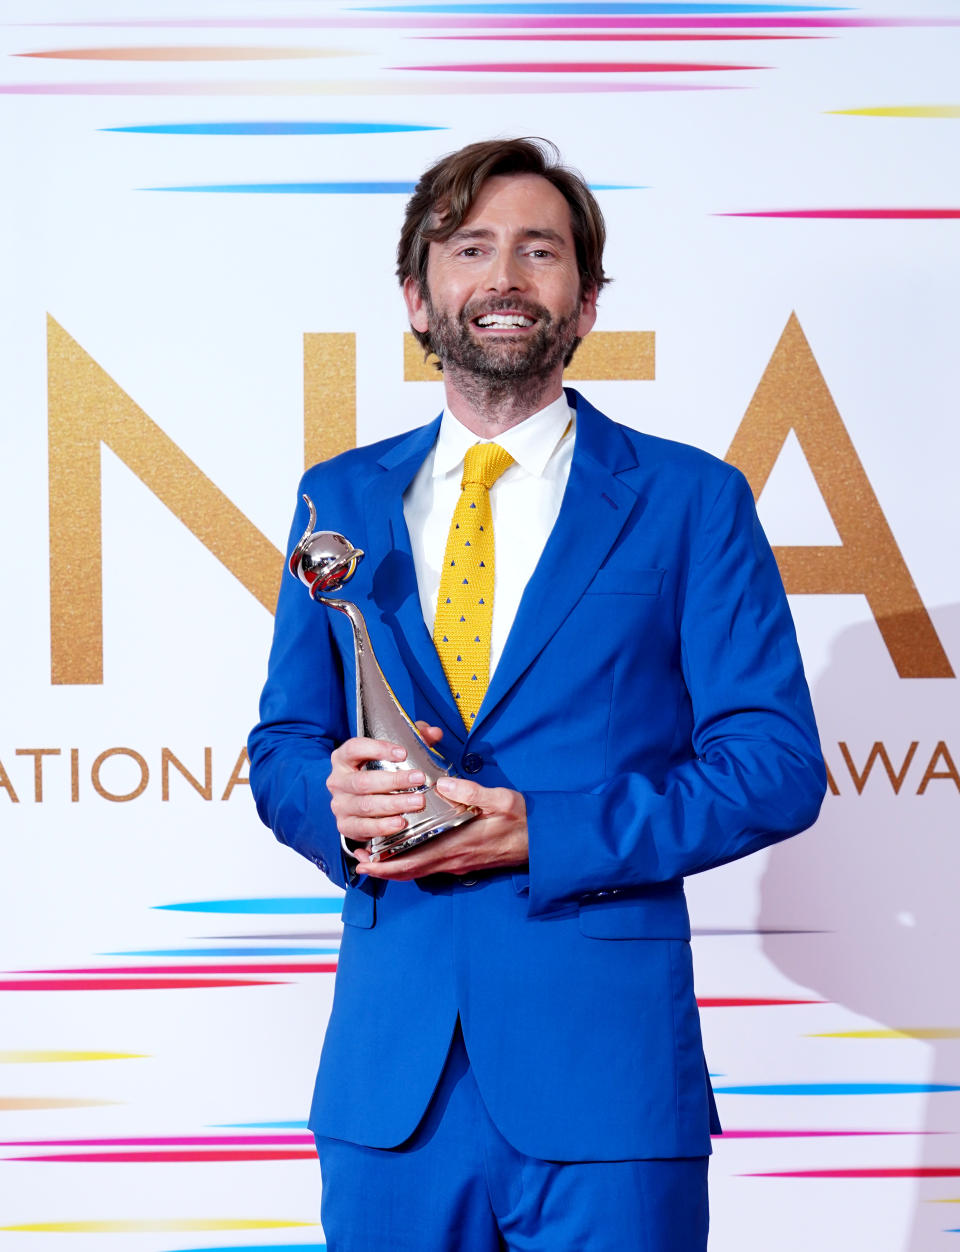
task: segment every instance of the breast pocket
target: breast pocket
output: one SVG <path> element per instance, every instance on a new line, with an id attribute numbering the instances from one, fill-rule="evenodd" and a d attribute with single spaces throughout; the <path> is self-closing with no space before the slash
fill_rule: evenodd
<path id="1" fill-rule="evenodd" d="M 600 568 L 586 589 L 585 594 L 601 595 L 624 594 L 655 596 L 660 594 L 665 572 L 662 568 L 632 568 L 614 569 Z"/>

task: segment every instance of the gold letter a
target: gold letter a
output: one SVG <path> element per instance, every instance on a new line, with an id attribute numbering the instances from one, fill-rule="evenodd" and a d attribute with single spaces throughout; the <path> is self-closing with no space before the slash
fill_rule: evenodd
<path id="1" fill-rule="evenodd" d="M 725 458 L 743 471 L 758 499 L 791 429 L 795 433 L 842 542 L 837 546 L 778 547 L 774 550 L 788 594 L 864 594 L 899 675 L 905 678 L 954 678 L 953 671 L 795 313 L 791 316 Z"/>

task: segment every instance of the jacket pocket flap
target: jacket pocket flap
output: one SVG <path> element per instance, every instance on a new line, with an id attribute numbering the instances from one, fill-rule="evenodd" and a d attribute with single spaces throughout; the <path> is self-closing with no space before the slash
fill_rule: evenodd
<path id="1" fill-rule="evenodd" d="M 372 928 L 375 921 L 375 897 L 360 887 L 348 888 L 344 899 L 342 917 L 344 923 L 363 928 Z"/>
<path id="2" fill-rule="evenodd" d="M 628 594 L 659 595 L 665 572 L 659 568 L 634 568 L 614 569 L 600 568 L 586 590 L 586 594 Z"/>
<path id="3" fill-rule="evenodd" d="M 669 893 L 660 891 L 640 896 L 636 894 L 598 893 L 583 900 L 580 905 L 579 920 L 581 933 L 590 937 L 604 939 L 670 939 L 689 940 L 691 936 L 690 923 L 683 891 L 674 888 Z"/>

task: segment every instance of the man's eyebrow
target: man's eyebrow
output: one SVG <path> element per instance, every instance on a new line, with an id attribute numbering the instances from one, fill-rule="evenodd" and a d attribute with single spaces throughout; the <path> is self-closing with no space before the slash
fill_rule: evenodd
<path id="1" fill-rule="evenodd" d="M 526 240 L 535 240 L 540 239 L 554 243 L 562 247 L 567 245 L 567 241 L 563 235 L 558 232 L 546 227 L 531 227 L 522 229 L 519 233 L 520 238 Z M 494 238 L 494 232 L 488 228 L 476 227 L 463 227 L 452 233 L 445 242 L 454 244 L 472 240 L 488 240 Z"/>

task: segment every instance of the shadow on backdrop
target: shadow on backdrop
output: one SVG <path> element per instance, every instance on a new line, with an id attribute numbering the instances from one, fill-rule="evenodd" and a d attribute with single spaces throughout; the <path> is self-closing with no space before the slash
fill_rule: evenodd
<path id="1" fill-rule="evenodd" d="M 823 933 L 763 936 L 764 954 L 790 979 L 874 1022 L 877 1029 L 960 1032 L 960 785 L 951 774 L 951 761 L 960 768 L 960 680 L 899 679 L 888 659 L 885 669 L 878 654 L 878 630 L 871 620 L 841 633 L 813 694 L 825 755 L 840 795 L 829 794 L 815 829 L 772 850 L 761 882 L 758 927 L 818 931 Z M 919 1139 L 897 1138 L 901 1151 L 889 1158 L 908 1168 L 959 1167 L 960 1094 L 929 1093 Z M 903 1074 L 903 1043 L 887 1039 L 849 1041 L 871 1063 L 862 1078 L 960 1085 L 960 1039 L 919 1034 L 930 1054 L 927 1075 Z M 960 1205 L 933 1202 L 960 1197 L 960 1179 L 919 1177 L 910 1228 L 903 1245 L 884 1252 L 929 1252 L 945 1243 L 944 1231 L 960 1227 Z M 933 613 L 939 637 L 954 663 L 960 658 L 960 604 Z M 867 777 L 864 772 L 873 744 L 886 746 L 893 779 L 878 754 Z M 931 761 L 941 740 L 952 755 Z M 835 1181 L 837 1187 L 856 1188 L 862 1184 L 855 1179 Z M 903 1129 L 910 1124 L 901 1116 L 887 1128 Z M 824 1168 L 837 1163 L 826 1147 Z M 827 1125 L 830 1097 L 822 1097 Z M 887 1109 L 899 1097 L 887 1095 Z"/>

